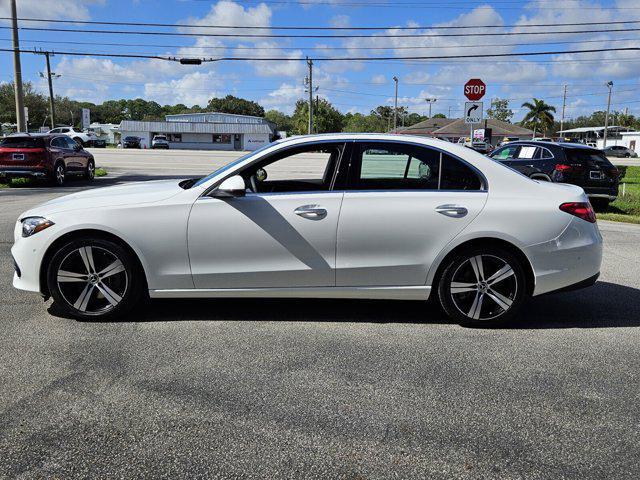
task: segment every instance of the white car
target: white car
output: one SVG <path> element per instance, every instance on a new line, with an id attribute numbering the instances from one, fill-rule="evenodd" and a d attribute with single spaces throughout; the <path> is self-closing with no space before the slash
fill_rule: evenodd
<path id="1" fill-rule="evenodd" d="M 99 139 L 94 132 L 87 131 L 87 132 L 75 129 L 74 127 L 69 126 L 67 127 L 57 127 L 51 130 L 47 133 L 54 134 L 63 134 L 68 136 L 74 139 L 78 143 L 82 146 L 89 146 Z"/>
<path id="2" fill-rule="evenodd" d="M 164 135 L 155 135 L 152 140 L 152 144 L 151 145 L 152 149 L 168 149 L 170 148 L 169 143 L 166 136 Z"/>
<path id="3" fill-rule="evenodd" d="M 52 200 L 23 213 L 16 224 L 12 252 L 16 267 L 14 287 L 52 297 L 66 313 L 78 319 L 114 318 L 127 312 L 148 294 L 151 298 L 254 297 L 301 297 L 425 300 L 434 296 L 450 317 L 466 325 L 497 324 L 513 318 L 527 297 L 594 284 L 601 268 L 602 241 L 590 203 L 579 186 L 534 181 L 470 149 L 439 140 L 397 135 L 334 134 L 290 138 L 265 146 L 201 179 L 145 182 L 84 191 Z"/>

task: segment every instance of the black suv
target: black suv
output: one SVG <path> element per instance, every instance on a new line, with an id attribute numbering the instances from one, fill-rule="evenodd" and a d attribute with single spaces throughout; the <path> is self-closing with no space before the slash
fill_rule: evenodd
<path id="1" fill-rule="evenodd" d="M 600 150 L 584 145 L 572 143 L 560 143 L 536 141 L 519 141 L 509 143 L 497 149 L 490 154 L 491 158 L 517 170 L 535 180 L 549 181 L 574 184 L 582 187 L 594 205 L 604 207 L 618 197 L 619 172 Z"/>

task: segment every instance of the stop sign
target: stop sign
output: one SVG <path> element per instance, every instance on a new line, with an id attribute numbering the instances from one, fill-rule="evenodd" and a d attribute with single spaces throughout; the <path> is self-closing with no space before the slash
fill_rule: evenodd
<path id="1" fill-rule="evenodd" d="M 470 79 L 464 86 L 464 95 L 471 101 L 477 101 L 481 99 L 485 95 L 486 91 L 486 86 L 484 82 L 480 79 Z"/>

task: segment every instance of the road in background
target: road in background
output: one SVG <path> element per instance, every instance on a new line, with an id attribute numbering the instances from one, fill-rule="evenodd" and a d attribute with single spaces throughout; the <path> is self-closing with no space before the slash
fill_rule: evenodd
<path id="1" fill-rule="evenodd" d="M 184 477 L 223 478 L 594 478 L 637 478 L 640 471 L 639 389 L 640 381 L 640 227 L 600 221 L 605 243 L 601 281 L 587 290 L 538 297 L 529 303 L 511 329 L 466 329 L 448 322 L 436 309 L 422 302 L 306 300 L 157 300 L 118 323 L 80 322 L 61 317 L 35 294 L 13 290 L 10 250 L 16 217 L 24 210 L 49 199 L 81 189 L 161 178 L 204 174 L 232 158 L 219 152 L 108 152 L 96 157 L 113 173 L 94 182 L 73 181 L 63 188 L 11 188 L 0 192 L 0 478 Z"/>

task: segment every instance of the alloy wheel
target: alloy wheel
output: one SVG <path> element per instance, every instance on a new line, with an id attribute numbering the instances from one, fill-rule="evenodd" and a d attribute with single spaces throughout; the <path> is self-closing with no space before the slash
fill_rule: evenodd
<path id="1" fill-rule="evenodd" d="M 60 165 L 58 165 L 55 170 L 55 174 L 56 182 L 59 185 L 63 185 L 65 180 L 65 173 L 64 166 Z"/>
<path id="2" fill-rule="evenodd" d="M 517 277 L 512 266 L 505 260 L 495 255 L 479 254 L 469 258 L 459 265 L 451 278 L 450 293 L 453 304 L 461 313 L 471 319 L 484 321 L 494 319 L 506 313 L 511 307 L 516 298 L 518 291 Z"/>
<path id="3" fill-rule="evenodd" d="M 94 166 L 93 162 L 89 162 L 88 166 L 87 167 L 87 178 L 91 180 L 94 179 L 95 175 L 95 164 Z"/>
<path id="4" fill-rule="evenodd" d="M 129 281 L 128 273 L 121 259 L 115 254 L 106 248 L 95 246 L 83 246 L 69 252 L 60 263 L 57 273 L 57 286 L 63 298 L 71 307 L 85 315 L 103 315 L 118 306 L 127 292 Z"/>

